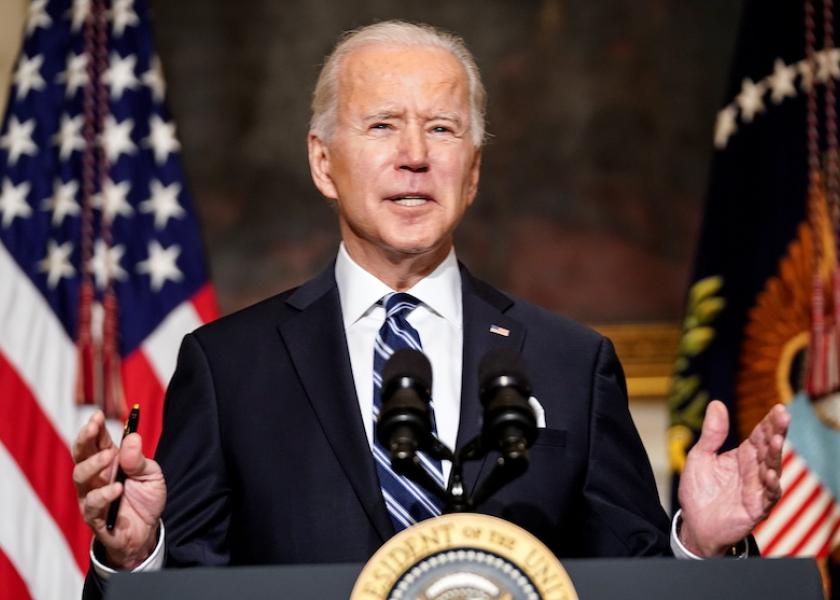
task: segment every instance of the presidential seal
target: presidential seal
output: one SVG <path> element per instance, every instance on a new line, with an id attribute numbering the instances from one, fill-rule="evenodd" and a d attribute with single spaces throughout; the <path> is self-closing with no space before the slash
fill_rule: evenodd
<path id="1" fill-rule="evenodd" d="M 368 562 L 357 580 L 351 595 L 352 600 L 578 600 L 573 584 L 559 561 L 545 545 L 528 532 L 504 520 L 480 514 L 455 513 L 424 521 L 401 532 L 385 544 Z"/>

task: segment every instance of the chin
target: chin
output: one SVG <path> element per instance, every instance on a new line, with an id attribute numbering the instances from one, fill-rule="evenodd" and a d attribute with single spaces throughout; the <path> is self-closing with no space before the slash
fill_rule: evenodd
<path id="1" fill-rule="evenodd" d="M 445 255 L 443 251 L 444 245 L 438 244 L 402 244 L 392 247 L 393 252 L 406 256 L 416 257 L 424 255 L 432 255 L 438 253 Z M 446 246 L 446 252 L 448 252 L 448 246 Z"/>
<path id="2" fill-rule="evenodd" d="M 397 255 L 401 255 L 414 256 L 421 255 L 430 251 L 430 249 L 424 247 L 416 246 L 397 245 L 395 246 L 390 246 L 386 249 L 390 252 Z"/>
<path id="3" fill-rule="evenodd" d="M 415 257 L 422 255 L 439 254 L 445 255 L 451 246 L 450 239 L 435 232 L 412 230 L 407 228 L 393 230 L 381 240 L 381 246 L 389 252 L 401 255 Z"/>

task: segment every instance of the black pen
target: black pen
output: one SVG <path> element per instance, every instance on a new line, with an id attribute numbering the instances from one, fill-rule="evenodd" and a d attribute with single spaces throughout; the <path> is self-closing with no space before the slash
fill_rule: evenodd
<path id="1" fill-rule="evenodd" d="M 136 432 L 139 420 L 139 404 L 134 404 L 131 410 L 128 418 L 125 424 L 121 444 L 127 435 Z M 120 505 L 121 499 L 125 491 L 111 503 L 108 512 L 106 522 L 106 528 L 109 532 L 114 529 Z M 125 483 L 126 475 L 118 463 L 118 468 L 116 473 L 115 482 Z"/>

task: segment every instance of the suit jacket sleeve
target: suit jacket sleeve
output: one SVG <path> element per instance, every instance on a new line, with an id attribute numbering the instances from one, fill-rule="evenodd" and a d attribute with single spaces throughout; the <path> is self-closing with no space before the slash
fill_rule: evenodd
<path id="1" fill-rule="evenodd" d="M 653 473 L 641 440 L 629 413 L 624 375 L 611 343 L 603 337 L 598 353 L 592 379 L 589 418 L 589 456 L 583 491 L 584 498 L 582 543 L 584 556 L 636 556 L 670 554 L 669 533 L 669 521 L 659 502 Z"/>
<path id="2" fill-rule="evenodd" d="M 197 338 L 191 334 L 185 337 L 180 350 L 177 367 L 167 391 L 164 413 L 163 432 L 156 453 L 156 459 L 162 467 L 168 487 L 166 507 L 163 516 L 166 529 L 166 566 L 214 566 L 228 564 L 230 557 L 228 543 L 228 529 L 230 518 L 230 488 L 221 439 L 221 431 L 213 379 L 206 355 Z"/>

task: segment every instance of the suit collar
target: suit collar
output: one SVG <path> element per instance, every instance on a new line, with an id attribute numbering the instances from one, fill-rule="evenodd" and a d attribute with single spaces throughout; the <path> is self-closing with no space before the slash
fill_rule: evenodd
<path id="1" fill-rule="evenodd" d="M 314 278 L 308 281 L 299 287 L 287 298 L 286 303 L 300 311 L 305 310 L 308 306 L 328 293 L 335 289 L 334 261 L 331 261 L 329 265 L 320 273 Z"/>
<path id="2" fill-rule="evenodd" d="M 384 296 L 395 291 L 382 281 L 367 271 L 352 259 L 342 242 L 335 263 L 335 279 L 340 293 L 343 322 L 346 330 L 372 310 L 373 306 Z M 449 254 L 432 272 L 421 280 L 413 287 L 406 291 L 418 299 L 428 308 L 460 329 L 462 324 L 461 280 L 458 263 L 454 252 L 451 248 Z"/>

